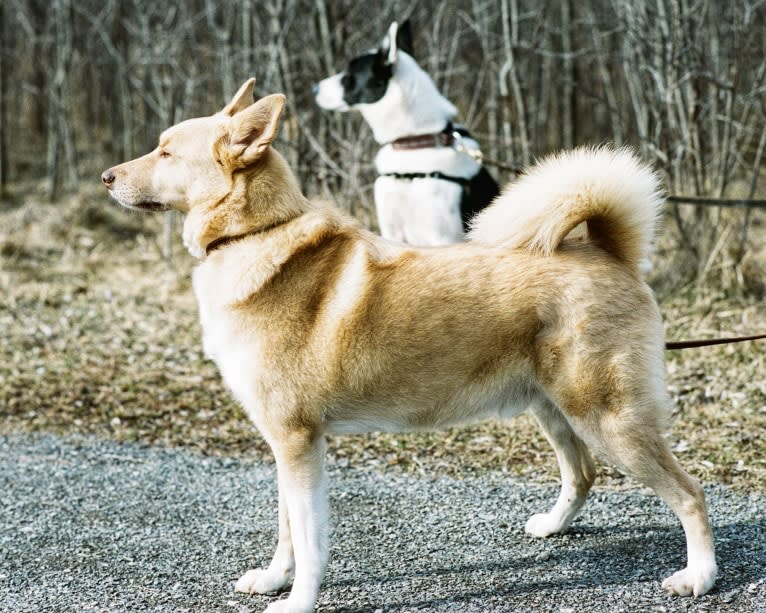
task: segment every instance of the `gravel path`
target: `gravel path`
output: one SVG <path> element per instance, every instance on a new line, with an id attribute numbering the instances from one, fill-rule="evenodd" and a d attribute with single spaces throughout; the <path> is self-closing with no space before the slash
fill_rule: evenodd
<path id="1" fill-rule="evenodd" d="M 637 491 L 595 490 L 584 512 L 567 535 L 545 540 L 532 539 L 522 532 L 527 517 L 552 503 L 557 489 L 520 483 L 496 473 L 463 479 L 436 479 L 332 467 L 330 492 L 333 515 L 331 561 L 319 601 L 320 611 L 428 611 L 432 612 L 547 611 L 562 613 L 588 611 L 766 611 L 766 496 L 738 496 L 722 486 L 707 489 L 714 524 L 721 576 L 713 593 L 700 599 L 675 599 L 661 593 L 659 581 L 682 565 L 685 556 L 681 526 L 657 498 Z M 236 613 L 261 610 L 271 598 L 233 594 L 234 581 L 244 570 L 267 562 L 276 538 L 276 491 L 273 467 L 234 459 L 202 458 L 191 453 L 89 438 L 13 435 L 0 437 L 0 611 L 222 611 Z"/>

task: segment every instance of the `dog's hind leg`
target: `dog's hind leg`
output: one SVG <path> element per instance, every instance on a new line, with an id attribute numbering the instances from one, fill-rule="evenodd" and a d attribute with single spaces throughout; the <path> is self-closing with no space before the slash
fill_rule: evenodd
<path id="1" fill-rule="evenodd" d="M 279 496 L 279 520 L 278 543 L 272 561 L 266 569 L 254 569 L 247 571 L 237 582 L 234 590 L 238 592 L 263 594 L 277 592 L 285 588 L 292 581 L 295 563 L 286 499 L 282 480 L 278 478 Z"/>
<path id="2" fill-rule="evenodd" d="M 547 399 L 540 399 L 529 408 L 555 452 L 559 464 L 561 479 L 561 490 L 557 501 L 550 512 L 535 514 L 527 521 L 525 531 L 534 536 L 544 537 L 565 531 L 574 519 L 583 505 L 589 490 L 595 478 L 595 468 L 588 450 L 582 440 L 577 436 L 560 410 Z"/>
<path id="3" fill-rule="evenodd" d="M 687 545 L 687 567 L 666 578 L 661 587 L 673 594 L 699 596 L 709 591 L 714 584 L 717 572 L 712 533 L 702 487 L 683 470 L 671 452 L 667 442 L 662 435 L 659 405 L 645 402 L 636 402 L 631 406 L 594 413 L 585 418 L 572 420 L 573 425 L 591 446 L 602 451 L 608 459 L 652 489 L 666 502 L 679 518 L 685 533 Z"/>

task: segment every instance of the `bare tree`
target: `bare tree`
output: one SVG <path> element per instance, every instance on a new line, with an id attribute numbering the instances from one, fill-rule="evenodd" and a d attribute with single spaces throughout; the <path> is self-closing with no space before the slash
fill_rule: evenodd
<path id="1" fill-rule="evenodd" d="M 7 161 L 7 157 L 5 133 L 5 106 L 4 101 L 6 90 L 6 83 L 4 66 L 5 62 L 4 58 L 5 54 L 5 50 L 0 48 L 0 198 L 4 192 L 7 175 L 6 171 Z M 0 39 L 7 40 L 5 27 L 6 21 L 6 5 L 0 6 Z"/>
<path id="2" fill-rule="evenodd" d="M 759 194 L 766 128 L 766 1 L 714 3 L 704 0 L 464 0 L 455 3 L 386 1 L 374 7 L 349 0 L 272 0 L 223 3 L 206 0 L 174 0 L 161 4 L 147 0 L 5 0 L 0 13 L 0 85 L 0 182 L 44 175 L 49 196 L 78 188 L 78 175 L 93 175 L 105 164 L 149 150 L 161 129 L 182 118 L 216 109 L 247 76 L 257 76 L 257 92 L 285 91 L 291 104 L 278 141 L 308 194 L 331 199 L 371 224 L 376 143 L 357 115 L 320 113 L 312 99 L 311 84 L 343 68 L 344 60 L 377 44 L 392 20 L 410 16 L 415 24 L 415 57 L 461 111 L 461 119 L 480 139 L 488 158 L 519 166 L 551 150 L 586 143 L 617 142 L 637 146 L 664 171 L 670 192 L 720 196 L 745 181 L 752 195 Z M 733 248 L 736 265 L 747 249 L 749 213 L 738 219 L 737 231 L 726 230 L 718 211 L 672 208 L 680 246 L 696 258 L 696 275 L 702 279 Z M 176 230 L 168 221 L 164 249 L 169 256 Z M 495 168 L 504 180 L 511 174 Z"/>
<path id="3" fill-rule="evenodd" d="M 53 56 L 52 77 L 49 82 L 48 95 L 48 134 L 47 173 L 48 179 L 47 194 L 49 200 L 54 200 L 58 194 L 58 187 L 64 172 L 72 190 L 78 188 L 78 175 L 76 154 L 71 116 L 72 100 L 70 94 L 71 83 L 68 78 L 74 51 L 72 20 L 72 9 L 70 0 L 53 0 L 51 8 L 53 15 L 52 23 L 53 29 Z"/>

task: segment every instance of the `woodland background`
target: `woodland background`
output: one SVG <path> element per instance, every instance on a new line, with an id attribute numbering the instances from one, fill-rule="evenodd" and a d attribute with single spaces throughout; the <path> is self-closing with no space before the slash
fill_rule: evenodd
<path id="1" fill-rule="evenodd" d="M 155 148 L 160 130 L 181 119 L 217 111 L 247 77 L 257 76 L 257 95 L 285 91 L 289 104 L 277 146 L 293 166 L 307 194 L 333 201 L 374 226 L 372 194 L 376 145 L 359 115 L 320 112 L 311 97 L 311 84 L 342 69 L 347 59 L 378 44 L 391 21 L 412 18 L 416 58 L 461 111 L 460 120 L 477 135 L 488 158 L 519 167 L 550 151 L 578 144 L 612 142 L 633 146 L 662 172 L 669 194 L 746 199 L 766 197 L 762 167 L 766 140 L 766 2 L 762 0 L 496 0 L 359 2 L 348 0 L 167 0 L 1 0 L 0 17 L 0 434 L 34 431 L 86 434 L 191 448 L 203 453 L 241 454 L 270 461 L 269 449 L 224 387 L 214 365 L 202 355 L 197 312 L 188 278 L 193 261 L 181 248 L 178 218 L 129 212 L 110 201 L 100 181 L 101 170 Z M 647 278 L 658 296 L 669 340 L 766 333 L 766 211 L 759 208 L 702 207 L 669 203 Z M 763 434 L 766 430 L 766 353 L 761 342 L 667 352 L 666 371 L 675 420 L 668 437 L 682 463 L 697 477 L 753 492 L 766 487 Z M 556 479 L 556 460 L 531 419 L 522 416 L 511 424 L 491 422 L 435 433 L 331 437 L 329 462 L 440 473 L 506 470 L 533 479 Z M 620 472 L 605 465 L 601 472 L 607 483 L 622 483 Z M 490 168 L 502 182 L 514 174 Z"/>
<path id="2" fill-rule="evenodd" d="M 256 75 L 258 95 L 282 90 L 288 97 L 290 108 L 278 144 L 297 172 L 307 194 L 332 199 L 371 224 L 374 145 L 370 132 L 357 116 L 323 113 L 313 104 L 311 84 L 342 69 L 350 57 L 377 44 L 391 21 L 412 18 L 417 59 L 460 110 L 460 119 L 479 137 L 488 158 L 518 167 L 549 151 L 579 144 L 611 142 L 633 145 L 662 170 L 671 194 L 757 197 L 766 138 L 766 7 L 763 0 L 479 0 L 363 3 L 349 0 L 250 0 L 222 2 L 211 0 L 4 0 L 0 9 L 2 44 L 0 56 L 0 186 L 44 178 L 48 201 L 97 181 L 101 169 L 153 149 L 160 130 L 177 121 L 217 110 L 247 77 Z M 673 206 L 674 245 L 682 256 L 676 271 L 684 283 L 723 269 L 734 271 L 726 282 L 742 284 L 740 265 L 748 253 L 749 210 L 722 224 L 721 210 Z M 511 178 L 510 172 L 493 170 L 502 181 Z"/>

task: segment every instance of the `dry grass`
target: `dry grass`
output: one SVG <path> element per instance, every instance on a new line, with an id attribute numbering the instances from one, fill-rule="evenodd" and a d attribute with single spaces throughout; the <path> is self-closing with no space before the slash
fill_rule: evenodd
<path id="1" fill-rule="evenodd" d="M 270 459 L 266 445 L 225 390 L 213 365 L 202 358 L 196 310 L 188 281 L 192 260 L 179 249 L 173 268 L 161 258 L 158 239 L 161 217 L 146 218 L 117 209 L 100 191 L 48 205 L 35 193 L 14 203 L 6 201 L 0 211 L 0 289 L 4 298 L 0 306 L 0 432 L 37 431 L 80 432 L 155 444 L 184 446 L 206 454 L 232 453 Z M 763 344 L 749 344 L 668 353 L 669 386 L 676 401 L 676 420 L 669 436 L 683 464 L 702 480 L 728 483 L 741 490 L 762 489 L 766 486 L 766 459 L 763 433 L 766 429 L 766 367 Z M 557 478 L 554 456 L 529 417 L 522 417 L 509 424 L 493 423 L 429 434 L 332 437 L 329 454 L 332 462 L 452 474 L 495 469 L 542 480 Z M 757 299 L 727 296 L 723 291 L 686 290 L 662 301 L 670 339 L 766 330 L 763 305 Z M 623 481 L 619 471 L 604 466 L 602 477 L 615 486 Z"/>

